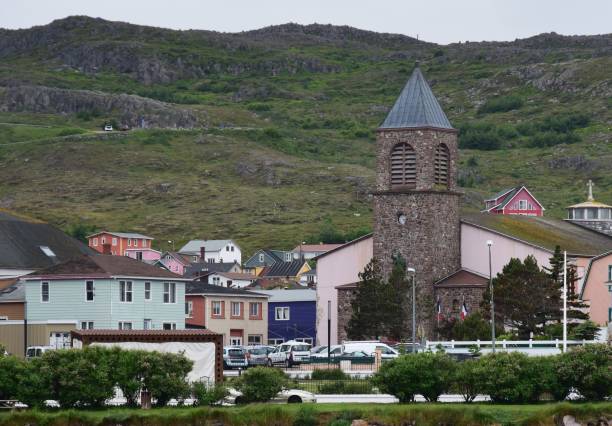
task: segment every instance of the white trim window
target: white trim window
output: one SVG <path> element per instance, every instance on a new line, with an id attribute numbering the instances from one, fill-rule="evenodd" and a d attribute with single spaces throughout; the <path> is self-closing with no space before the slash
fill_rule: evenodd
<path id="1" fill-rule="evenodd" d="M 117 245 L 117 238 L 112 238 L 112 245 L 115 246 Z"/>
<path id="2" fill-rule="evenodd" d="M 275 319 L 278 321 L 286 321 L 290 320 L 290 308 L 288 307 L 276 307 L 275 310 Z"/>
<path id="3" fill-rule="evenodd" d="M 165 284 L 164 282 L 164 293 L 163 302 L 166 303 L 176 303 L 176 283 L 170 283 L 166 282 Z"/>
<path id="4" fill-rule="evenodd" d="M 519 200 L 519 210 L 527 210 L 528 206 L 527 200 Z"/>
<path id="5" fill-rule="evenodd" d="M 48 281 L 45 281 L 41 282 L 41 302 L 44 303 L 48 303 L 50 300 L 50 286 Z"/>
<path id="6" fill-rule="evenodd" d="M 86 289 L 86 301 L 89 302 L 94 301 L 95 295 L 95 290 L 94 281 L 86 281 L 85 285 Z"/>
<path id="7" fill-rule="evenodd" d="M 151 282 L 145 282 L 144 285 L 144 300 L 147 301 L 151 301 Z"/>
<path id="8" fill-rule="evenodd" d="M 193 316 L 193 301 L 186 301 L 185 304 L 185 316 L 188 318 L 192 318 Z"/>
<path id="9" fill-rule="evenodd" d="M 262 336 L 263 335 L 248 335 L 247 338 L 247 344 L 250 345 L 261 345 L 263 341 Z"/>
<path id="10" fill-rule="evenodd" d="M 84 330 L 90 329 L 94 329 L 94 321 L 81 321 L 81 329 Z"/>
<path id="11" fill-rule="evenodd" d="M 119 321 L 118 324 L 118 329 L 121 330 L 131 330 L 133 329 L 132 324 L 132 322 L 126 321 Z"/>
<path id="12" fill-rule="evenodd" d="M 264 254 L 259 254 L 259 262 L 262 263 L 265 261 L 265 258 Z"/>
<path id="13" fill-rule="evenodd" d="M 146 330 L 152 329 L 152 319 L 144 319 L 143 324 L 143 329 Z"/>
<path id="14" fill-rule="evenodd" d="M 214 276 L 212 277 L 213 283 L 213 285 L 217 285 L 217 286 L 221 285 L 220 281 L 220 277 L 218 276 Z"/>
<path id="15" fill-rule="evenodd" d="M 94 247 L 98 246 L 98 238 L 93 238 L 93 245 Z"/>
<path id="16" fill-rule="evenodd" d="M 286 262 L 290 262 L 292 259 L 292 254 L 291 252 L 287 252 L 286 254 L 285 252 L 285 260 Z"/>
<path id="17" fill-rule="evenodd" d="M 165 330 L 176 330 L 177 326 L 176 323 L 172 322 L 164 322 L 162 325 L 162 329 Z"/>
<path id="18" fill-rule="evenodd" d="M 132 240 L 133 239 L 129 238 L 127 240 L 127 246 L 130 247 L 132 246 Z"/>
<path id="19" fill-rule="evenodd" d="M 252 318 L 259 318 L 260 314 L 260 309 L 261 303 L 259 302 L 250 302 L 249 305 L 249 316 Z"/>
<path id="20" fill-rule="evenodd" d="M 222 315 L 222 306 L 221 301 L 212 301 L 211 306 L 212 316 L 219 317 Z"/>
<path id="21" fill-rule="evenodd" d="M 133 300 L 132 293 L 133 288 L 132 281 L 121 281 L 119 282 L 120 286 L 120 302 L 128 303 L 132 303 Z"/>
<path id="22" fill-rule="evenodd" d="M 241 303 L 239 302 L 231 302 L 231 316 L 234 317 L 240 317 L 241 315 Z"/>
<path id="23" fill-rule="evenodd" d="M 270 338 L 272 339 L 268 339 L 268 344 L 274 346 L 280 345 L 280 344 L 284 343 L 284 339 L 282 338 Z"/>

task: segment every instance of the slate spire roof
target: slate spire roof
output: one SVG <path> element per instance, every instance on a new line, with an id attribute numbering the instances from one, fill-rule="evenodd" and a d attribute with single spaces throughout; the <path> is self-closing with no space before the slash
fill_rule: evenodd
<path id="1" fill-rule="evenodd" d="M 412 74 L 385 120 L 379 128 L 384 129 L 414 128 L 423 127 L 428 127 L 444 129 L 454 129 L 445 114 L 424 77 L 417 63 Z"/>

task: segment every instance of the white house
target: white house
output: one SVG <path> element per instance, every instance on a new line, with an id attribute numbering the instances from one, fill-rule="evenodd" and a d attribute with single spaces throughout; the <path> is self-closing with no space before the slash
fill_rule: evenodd
<path id="1" fill-rule="evenodd" d="M 236 263 L 241 264 L 241 248 L 232 240 L 191 240 L 179 250 L 179 254 L 190 256 L 192 257 L 192 262 L 197 262 L 201 261 L 211 263 Z"/>
<path id="2" fill-rule="evenodd" d="M 250 285 L 254 281 L 258 278 L 256 275 L 244 273 L 234 272 L 216 272 L 208 276 L 208 283 L 214 285 L 231 288 L 244 288 Z"/>

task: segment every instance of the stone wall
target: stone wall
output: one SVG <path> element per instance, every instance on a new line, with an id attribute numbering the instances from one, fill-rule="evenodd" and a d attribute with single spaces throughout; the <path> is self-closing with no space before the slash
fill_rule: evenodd
<path id="1" fill-rule="evenodd" d="M 472 314 L 480 310 L 480 307 L 486 287 L 484 286 L 467 286 L 463 287 L 457 286 L 451 286 L 447 287 L 436 287 L 434 291 L 434 295 L 436 302 L 439 300 L 441 304 L 441 309 L 443 317 L 447 319 L 451 318 L 460 319 L 461 309 L 464 300 L 469 314 Z"/>
<path id="2" fill-rule="evenodd" d="M 576 225 L 594 230 L 595 231 L 611 236 L 612 236 L 612 220 L 608 221 L 609 220 L 599 220 L 595 221 L 583 220 L 567 220 Z"/>
<path id="3" fill-rule="evenodd" d="M 338 310 L 337 314 L 338 322 L 337 328 L 338 338 L 338 344 L 348 339 L 346 329 L 352 314 L 351 302 L 355 296 L 356 291 L 355 287 L 337 288 L 338 302 Z"/>

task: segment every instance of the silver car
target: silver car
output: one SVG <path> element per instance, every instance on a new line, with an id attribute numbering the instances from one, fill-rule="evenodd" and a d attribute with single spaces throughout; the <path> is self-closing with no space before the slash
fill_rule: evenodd
<path id="1" fill-rule="evenodd" d="M 268 354 L 275 350 L 275 347 L 262 345 L 258 345 L 256 346 L 250 346 L 246 348 L 246 353 L 249 366 L 255 366 L 260 365 L 264 366 L 267 364 Z"/>

